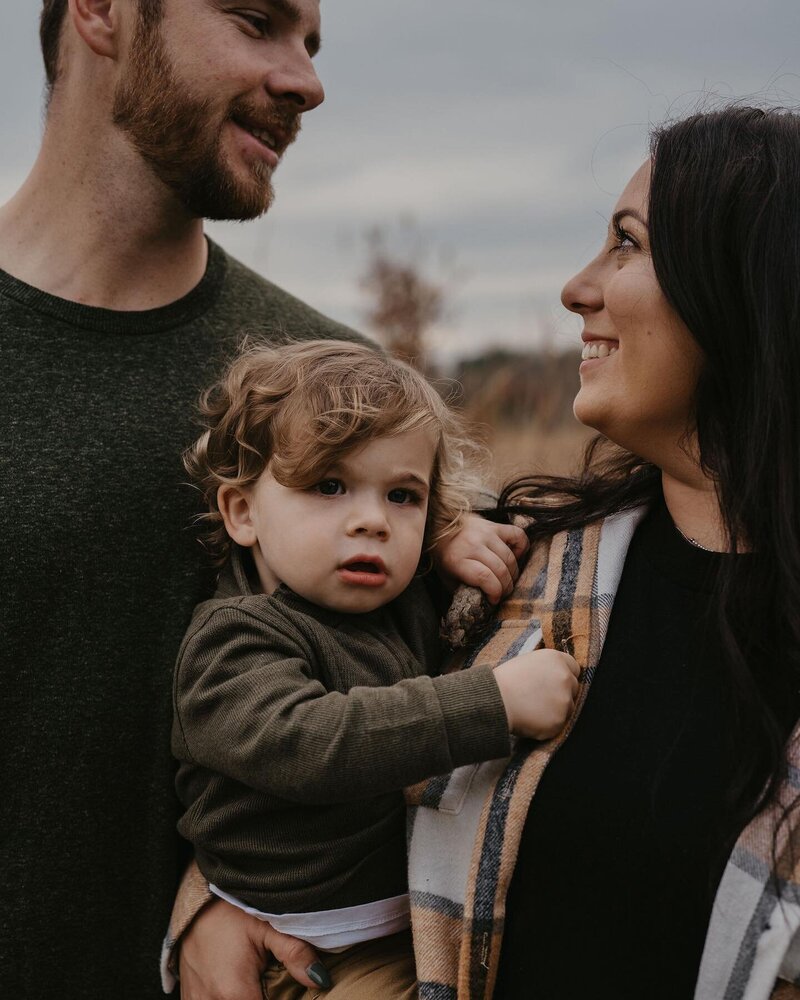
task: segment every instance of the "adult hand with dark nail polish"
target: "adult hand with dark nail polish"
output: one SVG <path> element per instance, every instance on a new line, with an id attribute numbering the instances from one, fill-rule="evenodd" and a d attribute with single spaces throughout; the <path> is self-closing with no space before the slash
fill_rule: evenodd
<path id="1" fill-rule="evenodd" d="M 312 948 L 305 942 L 280 933 L 264 922 L 260 921 L 222 900 L 216 900 L 207 905 L 197 916 L 183 937 L 180 952 L 180 978 L 181 1000 L 262 1000 L 261 979 L 271 952 L 282 963 L 297 982 L 311 988 L 329 988 L 330 980 L 327 971 Z"/>

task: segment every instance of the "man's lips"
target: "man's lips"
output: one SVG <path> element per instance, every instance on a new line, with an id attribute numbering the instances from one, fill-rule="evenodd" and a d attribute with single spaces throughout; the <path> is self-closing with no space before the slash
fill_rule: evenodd
<path id="1" fill-rule="evenodd" d="M 253 130 L 233 118 L 231 123 L 241 138 L 240 141 L 256 155 L 266 163 L 271 169 L 275 169 L 280 162 L 281 151 L 269 141 L 264 140 L 263 135 L 256 135 Z"/>
<path id="2" fill-rule="evenodd" d="M 231 120 L 240 128 L 246 131 L 263 145 L 280 157 L 297 136 L 300 129 L 300 117 L 296 114 L 283 113 L 277 109 L 258 109 L 248 104 L 240 103 L 233 106 L 231 110 Z"/>
<path id="3" fill-rule="evenodd" d="M 372 555 L 365 555 L 359 554 L 347 560 L 339 566 L 337 572 L 340 579 L 346 583 L 359 586 L 376 587 L 383 585 L 386 581 L 388 576 L 384 562 L 380 557 Z"/>
<path id="4" fill-rule="evenodd" d="M 291 140 L 285 132 L 271 125 L 258 124 L 233 118 L 235 124 L 247 131 L 262 143 L 279 155 L 283 153 Z"/>

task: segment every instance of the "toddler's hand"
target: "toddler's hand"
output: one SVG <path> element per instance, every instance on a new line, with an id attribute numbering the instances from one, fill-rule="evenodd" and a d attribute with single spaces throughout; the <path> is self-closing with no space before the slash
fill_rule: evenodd
<path id="1" fill-rule="evenodd" d="M 527 552 L 529 544 L 526 534 L 521 528 L 512 525 L 492 523 L 477 515 L 471 514 L 466 517 L 460 530 L 454 535 L 442 541 L 433 551 L 435 564 L 445 583 L 454 589 L 458 582 L 480 588 L 486 595 L 490 602 L 495 604 L 510 593 L 519 574 L 518 560 Z"/>
<path id="2" fill-rule="evenodd" d="M 496 667 L 494 672 L 508 716 L 510 731 L 519 736 L 541 740 L 549 739 L 558 733 L 572 712 L 579 689 L 579 666 L 571 655 L 551 649 L 541 649 L 514 657 Z"/>

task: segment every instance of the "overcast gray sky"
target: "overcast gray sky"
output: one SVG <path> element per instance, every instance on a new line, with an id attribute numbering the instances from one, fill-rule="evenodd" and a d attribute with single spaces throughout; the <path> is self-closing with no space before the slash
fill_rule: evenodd
<path id="1" fill-rule="evenodd" d="M 394 227 L 411 216 L 416 220 L 419 241 L 431 248 L 428 265 L 436 273 L 438 252 L 450 256 L 451 310 L 434 334 L 439 354 L 471 353 L 487 344 L 534 347 L 544 339 L 560 348 L 577 342 L 576 329 L 557 301 L 561 285 L 598 247 L 613 200 L 645 154 L 648 124 L 693 105 L 701 95 L 747 96 L 800 105 L 800 4 L 792 0 L 560 0 L 322 0 L 324 46 L 317 65 L 327 91 L 326 104 L 306 117 L 303 134 L 276 174 L 277 202 L 266 218 L 252 224 L 210 226 L 212 236 L 249 265 L 336 318 L 363 328 L 358 278 L 364 266 L 363 232 L 375 225 Z M 35 156 L 41 125 L 42 71 L 37 42 L 38 0 L 2 0 L 0 47 L 0 201 L 14 192 Z"/>

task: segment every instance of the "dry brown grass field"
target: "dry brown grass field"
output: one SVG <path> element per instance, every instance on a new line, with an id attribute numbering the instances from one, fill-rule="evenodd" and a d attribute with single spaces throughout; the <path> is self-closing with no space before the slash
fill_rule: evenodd
<path id="1" fill-rule="evenodd" d="M 568 474 L 577 470 L 586 444 L 593 433 L 578 423 L 572 413 L 572 403 L 578 387 L 579 354 L 574 351 L 559 353 L 519 353 L 493 351 L 462 363 L 454 378 L 460 395 L 459 402 L 478 437 L 487 447 L 490 457 L 489 484 L 495 488 L 517 476 L 535 473 Z"/>
<path id="2" fill-rule="evenodd" d="M 545 430 L 533 420 L 528 426 L 503 426 L 485 429 L 481 435 L 489 451 L 491 460 L 491 485 L 497 489 L 510 480 L 518 476 L 535 473 L 541 473 L 558 475 L 574 473 L 578 469 L 585 446 L 594 433 L 576 422 Z"/>

